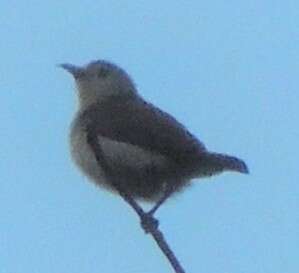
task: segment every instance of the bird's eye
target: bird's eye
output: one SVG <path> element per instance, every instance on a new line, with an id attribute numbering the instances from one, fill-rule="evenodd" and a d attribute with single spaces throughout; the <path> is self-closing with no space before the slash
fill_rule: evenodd
<path id="1" fill-rule="evenodd" d="M 107 77 L 108 73 L 109 72 L 105 69 L 102 69 L 97 72 L 97 77 L 99 78 L 103 78 Z"/>

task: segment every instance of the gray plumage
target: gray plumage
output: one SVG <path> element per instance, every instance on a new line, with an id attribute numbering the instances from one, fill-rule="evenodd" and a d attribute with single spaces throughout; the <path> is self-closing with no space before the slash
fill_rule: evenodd
<path id="1" fill-rule="evenodd" d="M 88 135 L 96 136 L 96 140 L 113 175 L 127 192 L 133 197 L 150 201 L 156 201 L 162 198 L 166 191 L 171 192 L 178 192 L 194 178 L 209 176 L 226 171 L 235 171 L 243 173 L 249 173 L 246 164 L 238 158 L 222 154 L 209 152 L 204 145 L 173 117 L 147 102 L 139 95 L 132 81 L 126 72 L 117 66 L 105 61 L 96 61 L 82 68 L 67 64 L 60 65 L 74 75 L 79 95 L 79 109 L 72 124 L 71 135 L 71 152 L 76 163 L 95 183 L 113 191 L 116 189 L 105 175 L 104 171 L 96 156 L 97 151 L 88 142 Z"/>

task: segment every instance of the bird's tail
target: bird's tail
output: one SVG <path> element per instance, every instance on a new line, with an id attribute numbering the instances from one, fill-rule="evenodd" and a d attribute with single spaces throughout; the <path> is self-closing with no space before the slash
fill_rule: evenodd
<path id="1" fill-rule="evenodd" d="M 223 154 L 215 153 L 207 153 L 202 159 L 199 163 L 199 176 L 208 176 L 219 173 L 225 171 L 234 171 L 246 174 L 250 173 L 249 172 L 249 170 L 245 162 L 239 158 Z"/>

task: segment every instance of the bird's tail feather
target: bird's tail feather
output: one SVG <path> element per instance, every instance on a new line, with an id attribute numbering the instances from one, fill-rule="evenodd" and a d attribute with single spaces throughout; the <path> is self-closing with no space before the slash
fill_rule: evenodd
<path id="1" fill-rule="evenodd" d="M 202 158 L 201 162 L 199 162 L 200 167 L 199 171 L 199 175 L 205 176 L 210 175 L 216 174 L 225 171 L 234 171 L 242 173 L 247 174 L 249 173 L 249 169 L 244 161 L 236 157 L 218 153 L 208 153 Z"/>

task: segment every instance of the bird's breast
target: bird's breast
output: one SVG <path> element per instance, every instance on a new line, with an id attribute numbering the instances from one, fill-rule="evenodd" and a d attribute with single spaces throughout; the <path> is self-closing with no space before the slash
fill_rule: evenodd
<path id="1" fill-rule="evenodd" d="M 87 132 L 77 124 L 74 125 L 76 126 L 72 126 L 70 139 L 70 143 L 71 155 L 73 159 L 76 164 L 83 172 L 85 174 L 95 182 L 98 184 L 105 185 L 104 173 L 101 167 L 97 162 L 94 154 L 91 148 L 87 142 Z"/>

